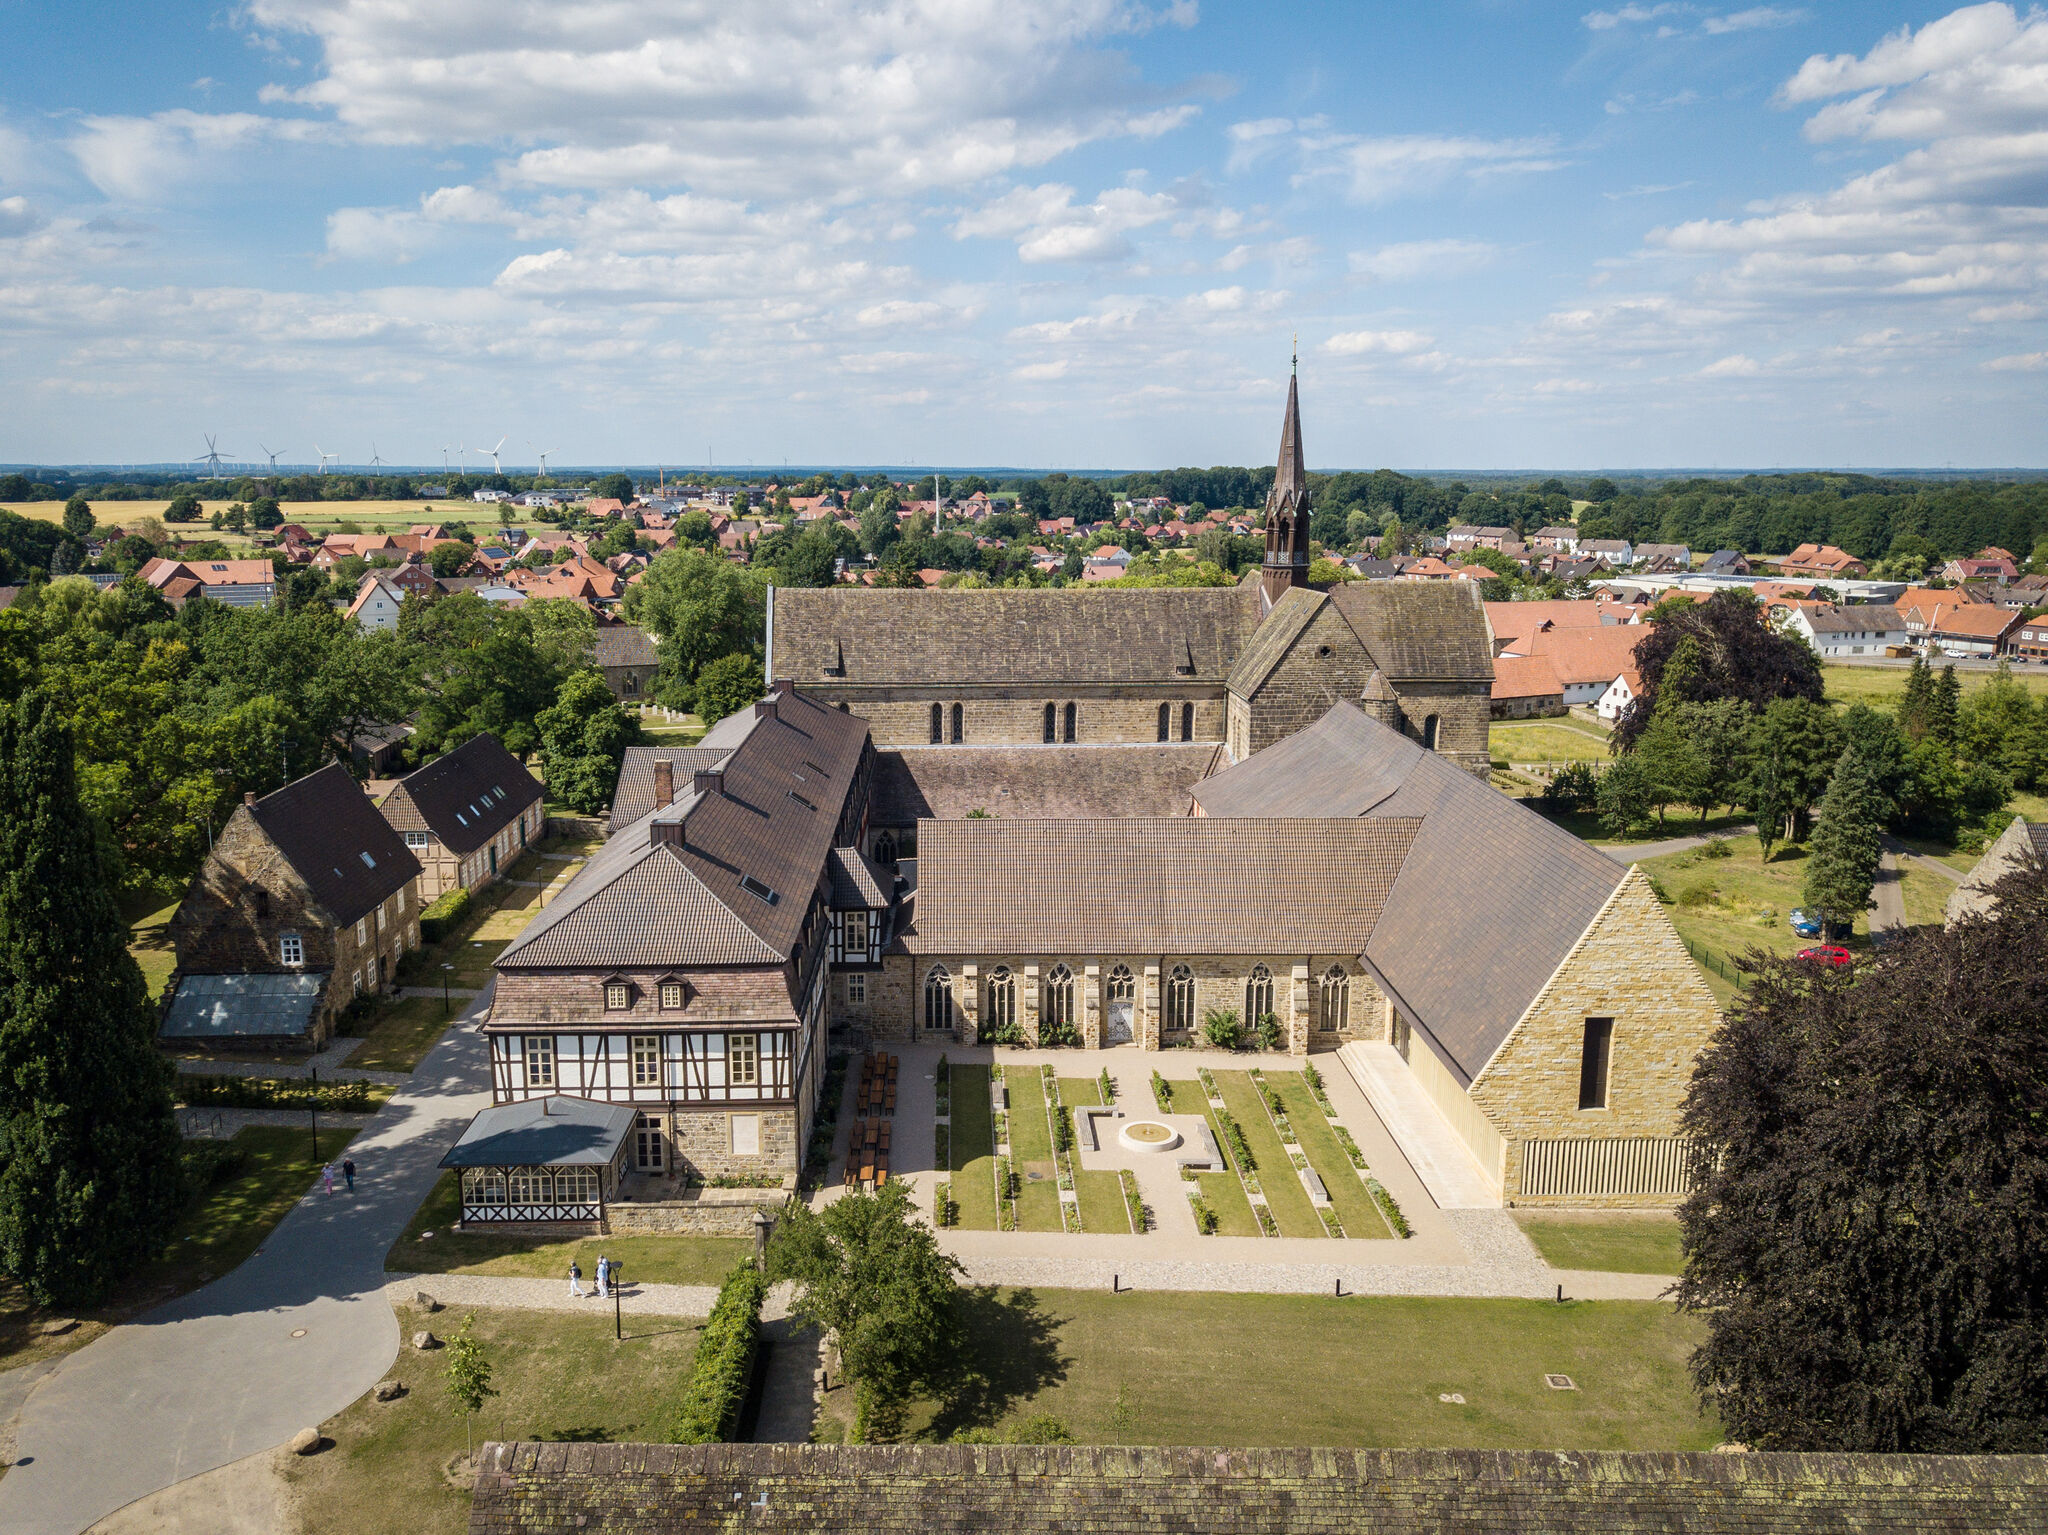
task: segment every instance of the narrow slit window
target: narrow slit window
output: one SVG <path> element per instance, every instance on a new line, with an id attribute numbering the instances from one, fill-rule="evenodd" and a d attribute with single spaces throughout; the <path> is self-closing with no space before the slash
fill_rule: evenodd
<path id="1" fill-rule="evenodd" d="M 1579 1098 L 1579 1110 L 1605 1110 L 1608 1106 L 1612 1040 L 1614 1020 L 1610 1018 L 1588 1018 L 1585 1023 L 1582 1052 Z"/>

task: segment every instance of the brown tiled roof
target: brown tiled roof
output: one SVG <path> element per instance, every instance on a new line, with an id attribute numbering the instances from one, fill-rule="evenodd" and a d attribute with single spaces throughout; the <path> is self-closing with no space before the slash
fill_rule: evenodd
<path id="1" fill-rule="evenodd" d="M 471 1535 L 548 1535 L 585 1528 L 611 1535 L 670 1535 L 679 1530 L 746 1530 L 761 1535 L 824 1531 L 887 1535 L 954 1535 L 987 1531 L 1018 1535 L 1154 1535 L 1198 1531 L 1208 1535 L 1546 1535 L 1596 1530 L 1608 1535 L 1898 1535 L 2039 1528 L 2048 1520 L 2048 1459 L 2035 1455 L 1997 1457 L 1913 1455 L 973 1445 L 588 1444 L 492 1442 L 481 1448 L 469 1526 Z"/>
<path id="2" fill-rule="evenodd" d="M 544 795 L 543 787 L 493 733 L 481 733 L 401 779 L 380 807 L 385 818 L 399 831 L 429 830 L 452 851 L 463 856 L 482 847 Z"/>
<path id="3" fill-rule="evenodd" d="M 672 789 L 677 795 L 685 791 L 696 769 L 717 767 L 730 748 L 631 746 L 626 749 L 609 816 L 608 833 L 618 831 L 655 809 L 655 762 L 667 759 L 672 765 Z"/>
<path id="4" fill-rule="evenodd" d="M 1244 820 L 1136 818 L 1107 822 L 979 820 L 922 823 L 919 830 L 920 921 L 905 945 L 915 952 L 1191 953 L 1360 952 L 1373 929 L 1416 827 L 1400 820 Z M 1314 899 L 1286 899 L 1314 882 Z"/>
<path id="5" fill-rule="evenodd" d="M 1339 704 L 1316 723 L 1198 785 L 1194 796 L 1208 816 L 1340 816 L 1419 818 L 1422 823 L 1362 956 L 1446 1060 L 1466 1082 L 1478 1074 L 1623 878 L 1627 870 L 1561 828 L 1349 704 Z"/>
<path id="6" fill-rule="evenodd" d="M 1652 631 L 1643 625 L 1615 625 L 1572 628 L 1557 628 L 1528 635 L 1515 643 L 1515 652 L 1541 657 L 1548 661 L 1559 682 L 1564 685 L 1605 684 L 1631 667 L 1636 648 Z"/>
<path id="7" fill-rule="evenodd" d="M 843 807 L 854 783 L 867 741 L 866 721 L 787 692 L 720 723 L 718 729 L 739 738 L 722 765 L 722 787 L 700 793 L 679 776 L 677 800 L 618 832 L 498 959 L 499 967 L 751 963 L 792 958 L 812 895 L 821 885 Z M 775 894 L 772 901 L 742 886 L 755 881 Z"/>
<path id="8" fill-rule="evenodd" d="M 955 684 L 1107 684 L 1137 682 L 1221 682 L 1257 624 L 1259 601 L 1255 588 L 1013 589 L 961 591 L 844 588 L 775 590 L 772 663 L 775 677 L 808 682 L 911 683 L 926 688 Z"/>
<path id="9" fill-rule="evenodd" d="M 1215 767 L 1222 749 L 1217 743 L 1167 743 L 1093 746 L 918 747 L 878 752 L 870 818 L 872 825 L 903 826 L 925 819 L 958 820 L 978 809 L 1006 819 L 1101 820 L 1183 813 L 1189 804 L 1189 789 Z"/>
<path id="10" fill-rule="evenodd" d="M 1230 690 L 1245 698 L 1255 693 L 1285 656 L 1291 646 L 1329 599 L 1324 593 L 1302 586 L 1285 590 L 1231 667 L 1228 679 Z"/>
<path id="11" fill-rule="evenodd" d="M 340 924 L 352 923 L 375 908 L 420 873 L 421 865 L 343 766 L 334 763 L 236 811 L 249 814 L 305 882 L 320 905 Z"/>
<path id="12" fill-rule="evenodd" d="M 827 870 L 832 887 L 831 902 L 835 908 L 886 908 L 890 903 L 895 878 L 894 874 L 881 870 L 858 848 L 836 846 L 829 855 Z"/>
<path id="13" fill-rule="evenodd" d="M 1503 655 L 1494 660 L 1495 677 L 1491 696 L 1497 700 L 1555 696 L 1562 699 L 1562 686 L 1549 660 L 1543 657 L 1509 656 Z"/>
<path id="14" fill-rule="evenodd" d="M 654 641 L 644 629 L 634 625 L 600 625 L 596 627 L 594 635 L 594 663 L 598 668 L 657 665 L 658 657 Z"/>
<path id="15" fill-rule="evenodd" d="M 1355 632 L 1378 668 L 1394 681 L 1429 680 L 1491 681 L 1491 650 L 1478 585 L 1463 582 L 1433 583 L 1386 581 L 1343 583 L 1328 596 Z"/>

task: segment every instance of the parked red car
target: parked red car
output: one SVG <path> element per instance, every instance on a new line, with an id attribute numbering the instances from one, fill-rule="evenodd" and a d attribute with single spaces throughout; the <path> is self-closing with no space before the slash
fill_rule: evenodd
<path id="1" fill-rule="evenodd" d="M 1836 968 L 1842 968 L 1851 964 L 1852 956 L 1846 948 L 1833 945 L 1819 945 L 1806 948 L 1797 953 L 1796 959 L 1819 962 Z"/>

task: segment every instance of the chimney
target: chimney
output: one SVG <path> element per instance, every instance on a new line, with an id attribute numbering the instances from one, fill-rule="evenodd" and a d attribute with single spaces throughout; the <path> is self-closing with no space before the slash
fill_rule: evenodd
<path id="1" fill-rule="evenodd" d="M 795 683 L 794 678 L 781 678 L 774 681 L 774 693 L 779 696 L 794 693 Z M 843 672 L 843 656 L 839 664 Z"/>
<path id="2" fill-rule="evenodd" d="M 757 719 L 773 719 L 777 717 L 777 698 L 772 696 L 757 702 L 754 706 L 755 715 Z"/>
<path id="3" fill-rule="evenodd" d="M 252 791 L 245 791 L 243 798 L 243 803 L 248 806 L 253 806 L 257 800 L 256 794 Z"/>
<path id="4" fill-rule="evenodd" d="M 654 762 L 655 784 L 655 808 L 666 807 L 674 798 L 673 773 L 673 763 L 671 759 L 661 758 Z"/>
<path id="5" fill-rule="evenodd" d="M 723 772 L 722 768 L 699 769 L 694 773 L 693 788 L 698 795 L 723 796 Z"/>

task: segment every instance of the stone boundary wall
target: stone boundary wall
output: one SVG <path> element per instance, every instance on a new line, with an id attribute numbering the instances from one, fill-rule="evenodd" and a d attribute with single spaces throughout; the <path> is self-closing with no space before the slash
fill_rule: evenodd
<path id="1" fill-rule="evenodd" d="M 668 1535 L 678 1529 L 773 1531 L 857 1530 L 932 1535 L 971 1531 L 1193 1532 L 1252 1535 L 1439 1535 L 1549 1535 L 1553 1532 L 1782 1535 L 2015 1530 L 2048 1528 L 2048 1456 L 2005 1457 L 1510 1451 L 958 1446 L 671 1445 L 492 1442 L 479 1451 L 470 1535 L 512 1535 L 582 1529 L 617 1535 Z"/>
<path id="2" fill-rule="evenodd" d="M 605 1210 L 609 1234 L 680 1234 L 751 1238 L 754 1234 L 753 1218 L 757 1210 L 778 1211 L 790 1196 L 778 1188 L 702 1188 L 695 1198 L 671 1201 L 608 1204 Z"/>

